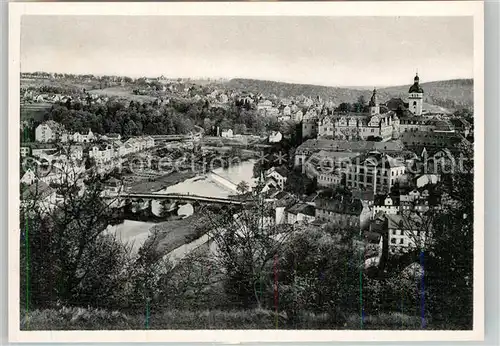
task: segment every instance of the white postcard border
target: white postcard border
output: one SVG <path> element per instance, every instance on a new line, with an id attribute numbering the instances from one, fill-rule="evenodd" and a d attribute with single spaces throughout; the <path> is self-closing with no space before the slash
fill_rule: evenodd
<path id="1" fill-rule="evenodd" d="M 8 263 L 9 267 L 8 284 L 9 311 L 8 328 L 10 342 L 221 342 L 225 343 L 246 342 L 314 342 L 337 341 L 468 341 L 484 339 L 484 56 L 484 17 L 482 1 L 403 2 L 399 1 L 375 2 L 290 2 L 284 3 L 266 2 L 212 3 L 208 2 L 172 3 L 9 3 L 9 104 L 8 203 Z M 187 331 L 177 330 L 154 331 L 150 330 L 128 331 L 20 331 L 19 286 L 19 204 L 19 148 L 20 96 L 19 92 L 20 74 L 20 20 L 22 15 L 148 15 L 281 16 L 474 16 L 474 100 L 475 136 L 474 243 L 474 318 L 472 331 L 378 331 L 362 330 L 358 331 L 292 330 L 191 330 Z"/>

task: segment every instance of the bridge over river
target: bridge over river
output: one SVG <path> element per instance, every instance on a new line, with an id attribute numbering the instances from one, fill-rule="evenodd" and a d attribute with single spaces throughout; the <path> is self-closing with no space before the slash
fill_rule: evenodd
<path id="1" fill-rule="evenodd" d="M 110 199 L 129 200 L 158 201 L 163 200 L 174 201 L 193 202 L 195 201 L 205 203 L 225 204 L 232 205 L 242 205 L 249 202 L 244 200 L 228 197 L 217 197 L 196 195 L 188 193 L 184 194 L 176 193 L 130 193 L 124 192 L 122 193 L 108 193 L 104 198 Z"/>

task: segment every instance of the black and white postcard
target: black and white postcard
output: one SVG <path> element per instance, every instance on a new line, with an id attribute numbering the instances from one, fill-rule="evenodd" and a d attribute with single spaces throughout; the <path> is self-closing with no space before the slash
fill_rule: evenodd
<path id="1" fill-rule="evenodd" d="M 11 3 L 9 27 L 9 328 L 11 341 L 36 342 L 132 341 L 165 342 L 256 342 L 482 340 L 484 323 L 483 194 L 484 111 L 483 106 L 483 3 L 479 1 L 413 2 L 165 3 Z"/>

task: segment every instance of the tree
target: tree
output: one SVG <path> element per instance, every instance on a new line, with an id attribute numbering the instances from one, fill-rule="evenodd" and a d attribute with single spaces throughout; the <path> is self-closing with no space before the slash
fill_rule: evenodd
<path id="1" fill-rule="evenodd" d="M 59 201 L 46 198 L 48 189 L 37 183 L 34 193 L 24 194 L 20 220 L 23 233 L 21 241 L 21 260 L 30 270 L 21 272 L 22 294 L 25 302 L 35 307 L 54 306 L 59 303 L 67 305 L 87 305 L 91 300 L 94 306 L 103 306 L 113 303 L 125 279 L 122 274 L 127 262 L 129 249 L 106 232 L 107 227 L 117 220 L 110 205 L 114 202 L 102 199 L 103 184 L 107 177 L 96 174 L 95 170 L 83 171 L 76 165 L 67 164 L 61 169 L 63 173 L 56 189 L 56 196 L 65 196 Z"/>
<path id="2" fill-rule="evenodd" d="M 279 260 L 280 306 L 285 309 L 290 322 L 295 324 L 299 315 L 305 311 L 314 312 L 325 312 L 331 315 L 334 321 L 342 325 L 343 321 L 340 315 L 359 312 L 361 302 L 359 297 L 360 289 L 360 270 L 363 264 L 363 258 L 359 256 L 358 251 L 353 245 L 353 232 L 349 230 L 339 230 L 329 226 L 323 229 L 311 227 L 298 228 L 281 251 Z"/>
<path id="3" fill-rule="evenodd" d="M 316 192 L 317 183 L 302 173 L 300 169 L 295 169 L 290 171 L 290 172 L 285 183 L 284 190 L 295 194 L 301 196 L 310 194 Z"/>
<path id="4" fill-rule="evenodd" d="M 242 182 L 238 183 L 237 188 L 236 188 L 239 193 L 243 195 L 244 194 L 246 194 L 249 190 L 249 184 L 245 181 L 240 181 Z"/>
<path id="5" fill-rule="evenodd" d="M 472 328 L 473 300 L 473 255 L 474 177 L 473 169 L 474 165 L 472 148 L 462 146 L 459 151 L 463 158 L 462 163 L 455 167 L 454 172 L 450 173 L 449 183 L 446 188 L 442 203 L 443 210 L 437 215 L 433 224 L 433 242 L 425 263 L 425 284 L 428 289 L 428 296 L 426 304 L 434 320 L 447 328 L 467 329 Z"/>
<path id="6" fill-rule="evenodd" d="M 265 204 L 260 193 L 261 187 L 256 187 L 251 194 L 252 200 L 239 209 L 235 207 L 220 209 L 216 211 L 206 210 L 204 224 L 199 226 L 208 229 L 209 238 L 215 243 L 216 247 L 213 257 L 215 265 L 221 269 L 224 275 L 224 289 L 230 300 L 241 308 L 251 308 L 265 306 L 265 300 L 260 294 L 273 284 L 270 278 L 272 271 L 272 261 L 281 251 L 283 246 L 292 233 L 293 229 L 290 225 L 277 225 L 271 220 L 274 220 L 273 209 Z"/>

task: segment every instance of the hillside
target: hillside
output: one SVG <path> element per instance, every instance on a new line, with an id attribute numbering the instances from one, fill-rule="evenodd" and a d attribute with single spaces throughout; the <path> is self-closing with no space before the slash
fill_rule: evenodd
<path id="1" fill-rule="evenodd" d="M 319 96 L 325 100 L 332 100 L 337 104 L 344 102 L 355 102 L 362 94 L 367 101 L 371 96 L 371 90 L 367 89 L 359 89 L 302 84 L 296 84 L 262 80 L 244 79 L 232 79 L 226 83 L 226 87 L 232 89 L 267 95 L 274 94 L 279 97 L 286 97 L 302 95 L 313 97 Z M 424 97 L 424 102 L 438 106 L 449 108 L 469 108 L 473 106 L 473 79 L 458 79 L 452 80 L 423 83 L 421 85 L 425 92 Z M 382 88 L 378 90 L 379 99 L 382 103 L 393 97 L 399 97 L 406 99 L 410 85 L 397 86 Z"/>

